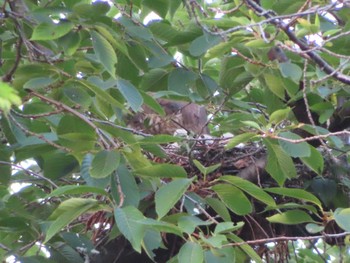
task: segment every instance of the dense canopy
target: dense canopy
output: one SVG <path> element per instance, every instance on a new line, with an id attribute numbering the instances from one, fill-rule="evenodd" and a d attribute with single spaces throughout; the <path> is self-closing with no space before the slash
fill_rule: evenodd
<path id="1" fill-rule="evenodd" d="M 0 0 L 0 244 L 0 258 L 8 262 L 58 262 L 62 263 L 105 262 L 250 262 L 324 262 L 328 261 L 349 262 L 350 204 L 349 152 L 350 98 L 350 1 L 300 0 L 124 0 L 101 1 L 80 0 Z"/>

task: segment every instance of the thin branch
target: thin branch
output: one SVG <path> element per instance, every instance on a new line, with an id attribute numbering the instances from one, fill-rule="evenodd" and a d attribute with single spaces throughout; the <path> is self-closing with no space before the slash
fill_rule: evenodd
<path id="1" fill-rule="evenodd" d="M 21 36 L 19 36 L 16 45 L 16 57 L 14 63 L 14 64 L 10 70 L 2 77 L 2 80 L 5 82 L 9 82 L 11 81 L 14 74 L 20 62 L 21 58 L 21 49 L 23 42 Z"/>
<path id="2" fill-rule="evenodd" d="M 257 61 L 245 56 L 236 49 L 235 48 L 231 48 L 231 52 L 237 53 L 236 54 L 240 57 L 241 57 L 248 62 L 252 64 L 264 67 L 268 67 L 270 66 L 260 61 Z"/>
<path id="3" fill-rule="evenodd" d="M 344 130 L 344 131 L 335 132 L 319 135 L 312 136 L 301 139 L 290 139 L 282 137 L 272 134 L 264 134 L 263 137 L 267 137 L 275 139 L 277 139 L 297 144 L 298 143 L 315 140 L 319 139 L 323 139 L 327 138 L 331 136 L 345 135 L 350 135 L 350 131 L 348 131 Z"/>
<path id="4" fill-rule="evenodd" d="M 144 133 L 140 131 L 130 128 L 119 125 L 116 124 L 110 121 L 102 120 L 95 118 L 90 118 L 90 120 L 95 122 L 111 126 L 115 128 L 117 128 L 126 131 L 133 132 L 131 133 L 136 134 L 145 137 L 151 137 L 154 135 L 150 134 Z"/>
<path id="5" fill-rule="evenodd" d="M 72 151 L 68 148 L 64 147 L 49 140 L 45 138 L 45 136 L 41 134 L 36 133 L 31 131 L 26 128 L 21 124 L 10 114 L 8 116 L 15 125 L 26 134 L 29 135 L 36 137 L 41 140 L 54 147 L 60 149 L 64 151 L 70 152 Z"/>
<path id="6" fill-rule="evenodd" d="M 63 112 L 63 109 L 59 109 L 51 112 L 49 112 L 38 114 L 23 114 L 12 109 L 11 108 L 11 113 L 12 113 L 22 118 L 24 118 L 35 119 L 49 116 L 58 114 Z"/>
<path id="7" fill-rule="evenodd" d="M 32 90 L 29 90 L 30 94 L 34 95 L 40 99 L 45 102 L 53 105 L 59 109 L 62 109 L 74 115 L 82 120 L 95 130 L 95 131 L 99 138 L 101 143 L 101 146 L 106 149 L 110 149 L 110 146 L 105 140 L 102 133 L 98 127 L 83 114 L 62 103 L 52 99 L 44 96 Z M 117 146 L 114 141 L 110 140 L 111 144 L 115 147 L 117 147 Z"/>
<path id="8" fill-rule="evenodd" d="M 117 207 L 119 208 L 123 206 L 125 198 L 125 194 L 123 193 L 120 181 L 119 175 L 116 173 L 117 188 L 119 197 L 119 203 Z"/>
<path id="9" fill-rule="evenodd" d="M 227 10 L 223 10 L 219 8 L 209 8 L 209 10 L 220 14 L 231 14 L 237 11 L 243 4 L 243 2 L 239 3 L 238 5 L 231 9 Z"/>
<path id="10" fill-rule="evenodd" d="M 51 184 L 54 188 L 58 188 L 58 184 L 57 186 L 53 181 L 46 177 L 32 171 L 21 166 L 11 162 L 1 161 L 0 160 L 0 164 L 7 165 L 11 166 L 24 171 L 27 175 L 36 177 L 45 181 L 46 181 Z"/>
<path id="11" fill-rule="evenodd" d="M 192 202 L 194 203 L 195 207 L 201 211 L 209 220 L 216 224 L 220 223 L 208 213 L 200 204 L 200 203 L 195 200 L 188 195 L 186 194 L 184 194 L 184 197 L 188 199 Z"/>
<path id="12" fill-rule="evenodd" d="M 6 251 L 11 251 L 11 249 L 1 243 L 0 244 L 0 248 Z"/>
<path id="13" fill-rule="evenodd" d="M 345 236 L 350 235 L 350 232 L 342 232 L 344 233 L 332 234 L 327 234 L 315 236 L 311 236 L 289 237 L 284 236 L 262 239 L 251 240 L 242 242 L 234 243 L 229 243 L 222 246 L 225 247 L 230 247 L 235 246 L 233 247 L 240 246 L 249 244 L 253 244 L 253 245 L 262 243 L 266 243 L 282 241 L 287 241 L 306 240 L 312 240 L 317 239 L 332 238 L 341 237 Z"/>

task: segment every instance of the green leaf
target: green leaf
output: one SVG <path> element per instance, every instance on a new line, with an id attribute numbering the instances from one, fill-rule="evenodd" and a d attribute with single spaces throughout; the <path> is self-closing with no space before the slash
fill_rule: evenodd
<path id="1" fill-rule="evenodd" d="M 204 234 L 200 232 L 199 234 L 202 241 L 209 245 L 211 249 L 212 248 L 218 248 L 218 249 L 222 248 L 224 244 L 227 244 L 227 239 L 226 235 L 220 234 L 216 234 L 212 236 L 207 237 L 203 235 Z"/>
<path id="2" fill-rule="evenodd" d="M 242 244 L 244 245 L 240 246 L 240 250 L 241 248 L 250 258 L 251 259 L 258 263 L 263 263 L 262 259 L 261 258 L 250 245 L 246 244 Z M 236 243 L 244 243 L 244 239 L 243 241 L 241 238 L 234 234 L 229 234 L 228 236 Z"/>
<path id="3" fill-rule="evenodd" d="M 254 121 L 249 121 L 249 120 L 247 121 L 241 121 L 243 124 L 249 127 L 251 127 L 255 129 L 260 130 L 261 128 L 258 123 Z"/>
<path id="4" fill-rule="evenodd" d="M 136 112 L 140 109 L 143 103 L 143 99 L 138 90 L 128 81 L 122 79 L 118 79 L 117 82 L 117 86 L 119 90 L 124 97 L 128 102 L 131 108 Z"/>
<path id="5" fill-rule="evenodd" d="M 0 96 L 0 110 L 2 110 L 6 113 L 10 111 L 11 105 L 15 105 L 19 106 L 21 104 L 21 100 L 19 96 L 17 95 L 17 91 L 14 89 L 8 84 L 1 81 L 0 82 L 0 91 L 1 89 Z"/>
<path id="6" fill-rule="evenodd" d="M 26 82 L 23 87 L 25 89 L 37 90 L 41 89 L 46 88 L 55 82 L 55 80 L 49 77 L 39 77 L 37 78 L 33 78 Z"/>
<path id="7" fill-rule="evenodd" d="M 190 90 L 192 85 L 194 85 L 194 83 L 198 76 L 194 73 L 191 71 L 181 68 L 177 68 L 171 72 L 168 78 L 168 90 L 173 91 L 185 96 L 190 94 Z"/>
<path id="8" fill-rule="evenodd" d="M 118 168 L 115 175 L 113 174 L 111 182 L 111 193 L 116 203 L 118 204 L 121 202 L 120 198 L 123 198 L 123 206 L 133 206 L 138 207 L 140 200 L 140 191 L 135 177 L 129 170 L 124 163 L 121 163 Z M 118 189 L 118 183 L 120 183 L 119 187 L 120 186 L 124 196 L 120 196 L 120 193 Z M 116 180 L 118 175 L 120 181 Z"/>
<path id="9" fill-rule="evenodd" d="M 278 140 L 281 147 L 289 156 L 294 157 L 309 157 L 311 154 L 310 145 L 306 142 L 297 143 L 293 143 L 280 139 L 279 140 Z M 294 133 L 290 132 L 282 132 L 278 134 L 280 135 L 278 136 L 288 139 L 297 140 L 302 139 L 300 136 Z"/>
<path id="10" fill-rule="evenodd" d="M 149 166 L 143 167 L 139 169 L 134 170 L 135 174 L 136 174 L 140 176 L 154 177 L 165 178 L 183 178 L 187 177 L 187 173 L 183 167 L 177 165 L 169 164 L 163 163 L 165 164 L 156 164 Z"/>
<path id="11" fill-rule="evenodd" d="M 178 259 L 179 263 L 186 263 L 190 262 L 197 263 L 202 263 L 204 259 L 203 250 L 201 246 L 197 243 L 191 242 L 186 242 L 181 248 L 178 255 Z"/>
<path id="12" fill-rule="evenodd" d="M 158 219 L 163 217 L 170 211 L 183 195 L 186 191 L 192 181 L 191 179 L 177 179 L 159 188 L 155 195 L 155 201 L 156 211 L 158 215 Z"/>
<path id="13" fill-rule="evenodd" d="M 210 207 L 214 209 L 216 213 L 224 219 L 224 221 L 231 221 L 230 213 L 229 212 L 227 208 L 224 204 L 223 202 L 216 198 L 207 197 L 205 200 Z"/>
<path id="14" fill-rule="evenodd" d="M 163 107 L 159 104 L 157 100 L 148 94 L 144 92 L 142 94 L 144 102 L 144 104 L 154 111 L 156 113 L 160 115 L 161 116 L 165 116 L 165 112 Z M 151 138 L 153 137 L 149 137 L 147 138 Z"/>
<path id="15" fill-rule="evenodd" d="M 156 135 L 142 138 L 140 141 L 143 144 L 164 144 L 178 142 L 182 140 L 183 139 L 175 136 L 174 136 L 162 134 L 158 135 Z"/>
<path id="16" fill-rule="evenodd" d="M 117 151 L 112 151 L 102 150 L 95 156 L 92 162 L 91 167 L 90 173 L 91 177 L 96 178 L 102 178 L 106 177 L 116 170 L 119 165 L 120 161 L 120 155 Z"/>
<path id="17" fill-rule="evenodd" d="M 101 35 L 95 31 L 91 31 L 90 33 L 92 38 L 93 47 L 96 55 L 101 64 L 102 64 L 111 76 L 115 78 L 116 77 L 115 73 L 116 69 L 115 70 L 115 65 L 117 62 L 117 57 L 115 52 L 111 44 Z"/>
<path id="18" fill-rule="evenodd" d="M 274 223 L 284 224 L 291 225 L 295 225 L 310 222 L 314 222 L 314 221 L 309 214 L 304 211 L 300 210 L 292 210 L 290 211 L 289 211 L 274 215 L 266 218 L 269 222 Z"/>
<path id="19" fill-rule="evenodd" d="M 50 193 L 46 198 L 57 196 L 66 195 L 78 194 L 93 193 L 100 195 L 107 196 L 109 196 L 109 194 L 103 189 L 97 187 L 82 185 L 64 185 L 66 186 L 61 186 Z"/>
<path id="20" fill-rule="evenodd" d="M 248 214 L 252 212 L 252 206 L 250 202 L 243 192 L 239 189 L 232 185 L 226 184 L 217 184 L 212 187 L 212 189 L 216 192 L 219 197 L 225 204 L 230 210 L 238 215 L 244 215 Z"/>
<path id="21" fill-rule="evenodd" d="M 268 158 L 266 167 L 266 171 L 274 178 L 279 185 L 283 185 L 285 180 L 289 178 L 293 178 L 297 175 L 295 167 L 291 157 L 286 154 L 285 153 L 278 145 L 274 144 L 269 140 L 265 138 L 264 142 L 267 147 L 268 151 Z"/>
<path id="22" fill-rule="evenodd" d="M 123 208 L 116 208 L 114 211 L 115 220 L 117 227 L 118 225 L 119 230 L 124 236 L 130 242 L 132 246 L 137 252 L 141 253 L 141 243 L 144 236 L 145 230 L 145 226 L 141 223 L 144 218 L 143 214 L 136 208 L 131 206 L 128 206 Z"/>
<path id="23" fill-rule="evenodd" d="M 169 8 L 169 1 L 167 0 L 143 0 L 142 3 L 143 5 L 148 7 L 149 8 L 161 17 L 164 18 L 165 18 Z"/>
<path id="24" fill-rule="evenodd" d="M 210 221 L 204 221 L 199 218 L 195 216 L 182 216 L 184 217 L 180 217 L 178 221 L 178 225 L 182 232 L 184 232 L 190 235 L 191 234 L 194 232 L 196 227 L 201 226 L 207 225 L 211 225 L 213 223 Z"/>
<path id="25" fill-rule="evenodd" d="M 280 109 L 275 111 L 270 115 L 269 122 L 273 124 L 279 124 L 281 122 L 286 120 L 291 111 L 291 110 L 289 107 L 285 109 Z"/>
<path id="26" fill-rule="evenodd" d="M 277 96 L 282 99 L 285 99 L 285 93 L 284 84 L 281 78 L 278 76 L 271 74 L 264 74 L 265 81 L 269 89 Z"/>
<path id="27" fill-rule="evenodd" d="M 76 103 L 84 108 L 88 108 L 91 105 L 92 101 L 91 97 L 90 96 L 82 87 L 78 86 L 68 85 L 70 86 L 65 86 L 63 89 L 63 94 L 70 100 L 74 103 Z"/>
<path id="28" fill-rule="evenodd" d="M 57 132 L 59 139 L 60 144 L 66 147 L 73 149 L 77 151 L 82 150 L 90 150 L 95 147 L 96 139 L 96 135 L 94 129 L 81 119 L 75 116 L 65 115 L 60 121 L 58 125 Z"/>
<path id="29" fill-rule="evenodd" d="M 208 167 L 203 166 L 198 160 L 193 160 L 193 162 L 195 165 L 205 177 L 207 175 L 210 173 L 211 173 L 217 169 L 222 165 L 220 164 L 218 164 L 212 165 Z"/>
<path id="30" fill-rule="evenodd" d="M 49 23 L 45 22 L 38 25 L 34 28 L 31 40 L 35 41 L 36 40 L 51 40 L 59 38 L 67 34 L 73 29 L 74 25 L 72 22 L 62 20 L 58 23 Z"/>
<path id="31" fill-rule="evenodd" d="M 125 27 L 125 28 L 128 33 L 129 34 L 133 37 L 137 39 L 148 41 L 152 41 L 153 40 L 153 36 L 151 32 L 148 28 L 142 26 L 130 25 L 129 25 Z"/>
<path id="32" fill-rule="evenodd" d="M 265 188 L 265 191 L 272 193 L 290 197 L 313 203 L 314 204 L 316 204 L 322 211 L 322 206 L 320 200 L 312 194 L 302 189 L 282 188 Z"/>
<path id="33" fill-rule="evenodd" d="M 258 200 L 270 206 L 276 206 L 276 204 L 273 198 L 263 190 L 254 184 L 249 181 L 248 181 L 236 176 L 231 176 L 225 175 L 227 176 L 221 176 L 219 179 L 230 183 L 244 191 Z"/>
<path id="34" fill-rule="evenodd" d="M 302 76 L 302 70 L 298 65 L 288 62 L 284 63 L 279 63 L 280 70 L 282 75 L 286 78 L 290 78 L 292 80 L 296 83 L 300 83 L 299 82 Z"/>
<path id="35" fill-rule="evenodd" d="M 128 51 L 126 43 L 116 34 L 115 33 L 112 28 L 105 24 L 97 24 L 99 25 L 94 25 L 94 27 L 98 32 L 100 34 L 112 45 L 114 49 L 118 49 L 121 53 L 127 56 L 128 55 Z"/>
<path id="36" fill-rule="evenodd" d="M 248 141 L 254 137 L 257 136 L 255 135 L 257 134 L 248 132 L 249 133 L 238 134 L 240 135 L 235 136 L 231 139 L 229 141 L 225 146 L 225 149 L 228 150 L 229 150 L 237 146 L 238 144 L 243 143 Z"/>
<path id="37" fill-rule="evenodd" d="M 333 203 L 338 191 L 339 191 L 338 187 L 337 182 L 333 179 L 322 177 L 314 177 L 311 182 L 311 188 L 313 192 L 317 195 L 326 206 L 328 206 Z"/>
<path id="38" fill-rule="evenodd" d="M 350 231 L 350 208 L 337 208 L 334 213 L 334 217 L 335 221 L 342 229 L 346 231 Z"/>
<path id="39" fill-rule="evenodd" d="M 142 79 L 141 84 L 141 88 L 146 91 L 151 89 L 155 87 L 160 87 L 158 88 L 166 87 L 167 85 L 167 79 L 168 71 L 165 70 L 160 68 L 154 68 L 156 69 L 151 69 L 150 71 L 146 73 Z"/>
<path id="40" fill-rule="evenodd" d="M 126 47 L 128 52 L 127 56 L 133 64 L 135 66 L 139 69 L 144 72 L 147 72 L 148 70 L 148 66 L 147 61 L 148 61 L 145 48 L 143 46 L 136 44 L 134 44 Z"/>
<path id="41" fill-rule="evenodd" d="M 201 36 L 200 36 L 194 40 L 191 44 L 189 48 L 189 51 L 192 56 L 198 57 L 202 55 L 209 49 L 214 46 L 218 44 L 222 41 L 222 38 L 221 37 L 217 35 L 214 35 L 208 34 L 207 33 Z"/>
<path id="42" fill-rule="evenodd" d="M 54 260 L 59 257 L 61 261 L 66 260 L 63 262 L 69 262 L 84 263 L 84 262 L 80 254 L 72 247 L 68 245 L 64 242 L 58 241 L 59 242 L 55 242 L 51 245 L 50 243 L 50 252 L 52 260 Z M 33 262 L 24 260 L 20 262 L 27 263 L 35 263 Z M 45 263 L 45 261 L 40 261 L 37 263 L 41 262 Z"/>
<path id="43" fill-rule="evenodd" d="M 215 235 L 223 233 L 227 233 L 235 231 L 242 228 L 244 226 L 244 222 L 232 223 L 234 222 L 221 222 L 216 225 L 214 232 Z"/>
<path id="44" fill-rule="evenodd" d="M 324 231 L 325 227 L 325 226 L 318 224 L 312 223 L 308 223 L 305 227 L 307 231 L 311 234 L 316 234 L 321 232 Z"/>
<path id="45" fill-rule="evenodd" d="M 98 202 L 97 200 L 93 199 L 75 198 L 71 198 L 61 203 L 55 211 L 51 215 L 49 218 L 50 220 L 54 220 L 50 225 L 46 232 L 46 236 L 43 243 L 46 243 L 64 227 L 66 226 L 75 219 L 82 214 L 97 206 Z"/>
<path id="46" fill-rule="evenodd" d="M 304 164 L 305 164 L 311 169 L 319 175 L 321 175 L 323 171 L 324 167 L 324 159 L 321 153 L 315 148 L 310 145 L 309 144 L 310 152 L 310 156 L 308 157 L 302 157 L 300 158 Z"/>
<path id="47" fill-rule="evenodd" d="M 56 152 L 49 154 L 45 154 L 43 157 L 43 164 L 44 176 L 56 180 L 61 178 L 62 177 L 67 176 L 74 172 L 79 166 L 79 164 L 75 158 L 71 155 L 67 155 L 66 153 L 60 152 Z"/>
<path id="48" fill-rule="evenodd" d="M 100 188 L 103 189 L 107 186 L 110 181 L 110 178 L 108 177 L 99 179 L 93 178 L 91 177 L 90 173 L 90 169 L 92 161 L 94 156 L 91 154 L 89 153 L 84 156 L 84 157 L 81 164 L 81 168 L 80 172 L 82 177 L 86 183 L 87 185 Z"/>
<path id="49" fill-rule="evenodd" d="M 80 80 L 75 83 L 77 83 L 82 85 L 86 88 L 94 93 L 98 97 L 104 101 L 112 105 L 125 110 L 125 108 L 123 104 L 119 102 L 115 99 L 108 93 L 99 87 L 95 85 L 90 82 L 84 80 Z"/>
<path id="50" fill-rule="evenodd" d="M 72 32 L 70 32 L 57 40 L 58 44 L 63 48 L 64 53 L 68 55 L 68 56 L 72 56 L 77 50 L 80 46 L 81 38 L 79 33 L 71 31 Z"/>
<path id="51" fill-rule="evenodd" d="M 151 228 L 159 232 L 162 232 L 171 233 L 179 236 L 182 237 L 182 232 L 180 228 L 173 224 L 167 222 L 161 221 L 156 220 L 151 218 L 144 218 L 146 219 L 139 220 L 138 223 L 140 223 L 147 227 Z"/>

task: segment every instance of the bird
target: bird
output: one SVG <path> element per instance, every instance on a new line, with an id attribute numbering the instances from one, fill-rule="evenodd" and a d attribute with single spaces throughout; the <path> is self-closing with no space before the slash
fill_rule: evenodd
<path id="1" fill-rule="evenodd" d="M 157 99 L 157 101 L 163 108 L 166 116 L 161 116 L 148 107 L 144 105 L 141 112 L 136 113 L 130 120 L 129 118 L 128 126 L 139 131 L 151 134 L 168 134 L 172 135 L 179 129 L 184 129 L 188 132 L 194 133 L 198 135 L 209 134 L 209 130 L 207 126 L 207 112 L 204 106 L 201 106 L 195 103 L 165 99 Z"/>

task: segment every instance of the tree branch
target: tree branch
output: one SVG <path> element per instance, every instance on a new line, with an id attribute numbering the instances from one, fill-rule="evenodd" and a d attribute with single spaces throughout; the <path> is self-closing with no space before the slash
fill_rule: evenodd
<path id="1" fill-rule="evenodd" d="M 24 171 L 27 175 L 36 177 L 45 181 L 46 181 L 51 184 L 54 188 L 58 188 L 58 185 L 57 185 L 52 181 L 48 178 L 46 178 L 46 177 L 34 172 L 19 165 L 15 164 L 11 162 L 1 161 L 0 159 L 0 164 L 7 165 L 11 166 Z"/>
<path id="2" fill-rule="evenodd" d="M 28 90 L 31 94 L 37 97 L 43 101 L 53 105 L 59 109 L 62 109 L 74 115 L 82 120 L 95 130 L 96 133 L 99 138 L 102 147 L 106 149 L 109 149 L 110 147 L 109 143 L 107 143 L 103 136 L 103 134 L 99 128 L 83 114 L 62 103 L 52 99 L 44 96 L 32 90 Z M 113 140 L 109 140 L 113 146 L 113 147 L 117 147 L 117 146 Z"/>
<path id="3" fill-rule="evenodd" d="M 295 237 L 291 237 L 283 236 L 271 238 L 261 239 L 252 240 L 243 242 L 235 243 L 231 243 L 223 245 L 223 247 L 242 246 L 242 245 L 251 244 L 268 243 L 272 242 L 285 241 L 289 241 L 306 240 L 310 240 L 328 238 L 335 238 L 350 235 L 350 232 L 342 232 L 344 233 L 332 234 L 327 234 L 315 236 L 310 236 L 304 237 L 306 236 Z"/>
<path id="4" fill-rule="evenodd" d="M 264 9 L 258 4 L 252 0 L 245 0 L 247 7 L 251 9 L 259 16 L 263 16 L 271 21 L 270 23 L 281 29 L 288 37 L 292 41 L 299 46 L 301 50 L 305 51 L 305 52 L 310 58 L 313 61 L 319 66 L 321 70 L 328 74 L 332 76 L 339 81 L 346 84 L 350 84 L 350 76 L 345 75 L 341 73 L 328 64 L 327 62 L 316 53 L 314 51 L 310 51 L 309 45 L 297 37 L 291 30 L 288 24 L 286 24 L 283 20 L 278 18 L 273 12 Z M 329 7 L 331 8 L 334 4 Z"/>

